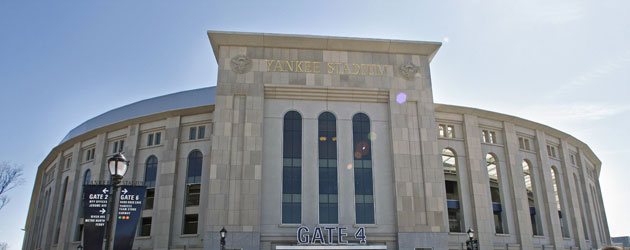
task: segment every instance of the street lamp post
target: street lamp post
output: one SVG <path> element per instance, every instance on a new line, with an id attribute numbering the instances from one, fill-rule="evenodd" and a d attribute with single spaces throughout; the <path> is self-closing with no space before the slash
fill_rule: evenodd
<path id="1" fill-rule="evenodd" d="M 227 232 L 227 230 L 223 227 L 220 231 L 220 235 L 221 239 L 220 243 L 221 247 L 221 250 L 225 250 L 225 246 L 226 242 L 225 240 Z"/>
<path id="2" fill-rule="evenodd" d="M 119 187 L 123 177 L 127 171 L 129 162 L 122 153 L 117 153 L 108 160 L 108 168 L 110 172 L 111 178 L 111 189 L 114 191 L 110 197 L 109 207 L 107 211 L 108 216 L 107 227 L 107 232 L 105 238 L 105 250 L 111 250 L 111 242 L 113 239 L 113 223 L 115 220 L 113 211 L 115 207 L 115 203 L 117 202 L 118 194 Z"/>
<path id="3" fill-rule="evenodd" d="M 469 229 L 467 232 L 467 234 L 469 238 L 466 242 L 467 250 L 478 250 L 478 242 L 475 238 L 474 240 L 474 233 L 473 229 Z"/>

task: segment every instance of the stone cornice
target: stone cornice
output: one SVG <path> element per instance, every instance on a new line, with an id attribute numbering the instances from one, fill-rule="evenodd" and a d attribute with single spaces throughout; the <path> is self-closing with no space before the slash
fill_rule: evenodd
<path id="1" fill-rule="evenodd" d="M 384 53 L 417 55 L 428 56 L 430 62 L 442 44 L 438 42 L 410 41 L 402 40 L 378 39 L 357 38 L 322 36 L 300 35 L 275 34 L 265 33 L 233 32 L 223 31 L 209 31 L 207 32 L 216 60 L 219 53 L 219 46 L 228 46 L 260 47 L 273 48 L 302 49 L 367 52 Z"/>

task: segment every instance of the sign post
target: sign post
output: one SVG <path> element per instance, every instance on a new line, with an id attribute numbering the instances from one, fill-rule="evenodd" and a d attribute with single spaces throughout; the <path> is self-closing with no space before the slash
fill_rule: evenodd
<path id="1" fill-rule="evenodd" d="M 83 191 L 84 199 L 84 234 L 83 245 L 85 249 L 102 249 L 106 223 L 106 217 L 108 213 L 108 200 L 111 191 L 108 186 L 102 185 L 84 185 Z"/>
<path id="2" fill-rule="evenodd" d="M 146 188 L 145 186 L 121 186 L 121 189 L 118 206 L 118 215 L 116 218 L 116 224 L 114 242 L 114 250 L 131 250 L 133 245 L 137 224 L 141 215 Z"/>

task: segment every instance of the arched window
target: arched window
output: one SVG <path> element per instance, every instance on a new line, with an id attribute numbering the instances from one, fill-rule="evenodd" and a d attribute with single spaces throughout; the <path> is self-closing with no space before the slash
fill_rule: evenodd
<path id="1" fill-rule="evenodd" d="M 531 165 L 528 160 L 523 160 L 522 163 L 523 173 L 529 209 L 533 235 L 542 235 L 541 224 L 538 222 L 540 221 L 537 209 L 537 204 L 535 196 L 534 183 Z"/>
<path id="2" fill-rule="evenodd" d="M 190 207 L 198 207 L 200 202 L 201 179 L 203 155 L 200 150 L 194 150 L 189 153 L 187 161 L 186 188 L 186 198 L 183 234 L 196 234 L 198 226 L 198 211 L 194 209 L 187 209 Z"/>
<path id="3" fill-rule="evenodd" d="M 555 197 L 557 204 L 557 209 L 561 227 L 561 230 L 563 237 L 567 238 L 569 237 L 568 233 L 568 229 L 566 225 L 566 219 L 563 213 L 564 213 L 563 208 L 562 210 L 561 193 L 562 191 L 560 187 L 559 178 L 557 170 L 555 166 L 552 166 L 551 169 L 552 178 Z"/>
<path id="4" fill-rule="evenodd" d="M 282 224 L 297 224 L 301 223 L 301 179 L 302 171 L 301 166 L 302 154 L 302 117 L 297 111 L 289 111 L 284 115 L 283 138 L 283 161 L 282 184 Z"/>
<path id="5" fill-rule="evenodd" d="M 318 119 L 318 131 L 319 173 L 319 219 L 321 224 L 338 224 L 338 196 L 337 173 L 337 153 L 336 118 L 331 112 L 323 112 Z"/>
<path id="6" fill-rule="evenodd" d="M 79 205 L 78 222 L 77 229 L 75 230 L 74 241 L 81 241 L 83 232 L 83 228 L 84 202 L 84 198 L 82 194 L 81 197 L 81 202 Z M 91 180 L 91 173 L 90 169 L 87 169 L 84 174 L 83 177 L 83 185 L 89 185 L 89 184 Z M 83 187 L 81 187 L 82 191 Z"/>
<path id="7" fill-rule="evenodd" d="M 157 170 L 158 160 L 156 156 L 152 155 L 147 158 L 145 165 L 145 174 L 144 181 L 146 188 L 146 193 L 145 197 L 144 210 L 152 210 L 154 206 L 155 193 L 155 189 Z M 152 216 L 142 216 L 141 220 L 139 232 L 138 236 L 150 236 L 151 232 Z M 150 212 L 147 214 L 151 214 Z"/>
<path id="8" fill-rule="evenodd" d="M 89 185 L 89 184 L 91 180 L 91 170 L 90 169 L 86 170 L 86 171 L 84 175 L 84 180 L 83 184 L 85 185 Z"/>
<path id="9" fill-rule="evenodd" d="M 357 113 L 352 117 L 353 135 L 354 173 L 355 189 L 355 200 L 356 224 L 374 224 L 374 205 L 373 188 L 372 165 L 370 131 L 370 120 L 368 116 L 362 113 Z"/>
<path id="10" fill-rule="evenodd" d="M 147 188 L 145 200 L 145 204 L 144 208 L 145 210 L 149 209 L 153 209 L 155 193 L 155 189 L 157 170 L 158 160 L 156 156 L 151 155 L 151 156 L 147 158 L 145 165 L 145 174 L 144 183 Z"/>
<path id="11" fill-rule="evenodd" d="M 486 159 L 487 171 L 489 180 L 490 192 L 491 197 L 493 214 L 495 227 L 495 231 L 497 234 L 501 234 L 505 233 L 504 218 L 504 213 L 502 213 L 502 208 L 500 186 L 499 174 L 497 161 L 495 156 L 491 154 L 487 154 Z"/>
<path id="12" fill-rule="evenodd" d="M 48 189 L 45 193 L 43 203 L 44 203 L 43 207 L 41 211 L 41 222 L 39 226 L 38 227 L 39 232 L 37 235 L 37 248 L 41 248 L 42 246 L 42 238 L 44 230 L 44 228 L 48 225 L 47 222 L 47 218 L 49 217 L 47 214 L 50 197 L 50 193 L 51 189 L 49 187 Z"/>
<path id="13" fill-rule="evenodd" d="M 600 209 L 598 197 L 596 192 L 596 188 L 591 184 L 590 186 L 592 199 L 593 206 L 595 211 L 595 215 L 598 227 L 598 231 L 600 236 L 601 241 L 604 242 L 605 237 L 602 221 L 601 211 Z"/>
<path id="14" fill-rule="evenodd" d="M 64 213 L 63 211 L 65 207 L 65 200 L 67 191 L 68 181 L 69 177 L 64 178 L 63 187 L 61 194 L 61 198 L 59 202 L 60 203 L 59 210 L 56 212 L 58 213 L 56 225 L 57 223 L 57 225 L 55 233 L 54 242 L 53 244 L 57 244 L 59 241 L 61 225 L 61 220 Z"/>
<path id="15" fill-rule="evenodd" d="M 579 195 L 577 195 L 579 204 L 579 209 L 580 216 L 582 220 L 582 224 L 585 238 L 587 240 L 589 240 L 589 233 L 587 224 L 588 222 L 585 217 L 583 198 Z M 575 189 L 576 187 L 578 193 L 582 192 L 582 189 L 579 181 L 578 180 L 577 176 L 574 172 L 573 176 L 574 176 Z"/>
<path id="16" fill-rule="evenodd" d="M 442 149 L 442 158 L 444 174 L 447 203 L 449 226 L 450 232 L 463 232 L 463 215 L 461 211 L 461 207 L 459 187 L 459 179 L 457 171 L 457 165 L 456 156 L 453 150 L 449 149 Z"/>

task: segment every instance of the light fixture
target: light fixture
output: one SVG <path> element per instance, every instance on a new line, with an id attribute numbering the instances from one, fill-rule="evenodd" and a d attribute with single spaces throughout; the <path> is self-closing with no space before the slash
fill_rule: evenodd
<path id="1" fill-rule="evenodd" d="M 474 238 L 474 230 L 470 228 L 467 232 L 467 234 L 470 239 Z"/>
<path id="2" fill-rule="evenodd" d="M 112 178 L 118 179 L 122 179 L 122 178 L 125 174 L 126 173 L 128 168 L 129 162 L 124 156 L 122 153 L 117 153 L 108 160 L 108 167 Z"/>
<path id="3" fill-rule="evenodd" d="M 227 230 L 223 227 L 220 231 L 220 238 L 221 236 L 220 244 L 221 250 L 224 250 L 225 249 L 225 245 L 226 241 L 225 240 L 227 232 Z"/>

